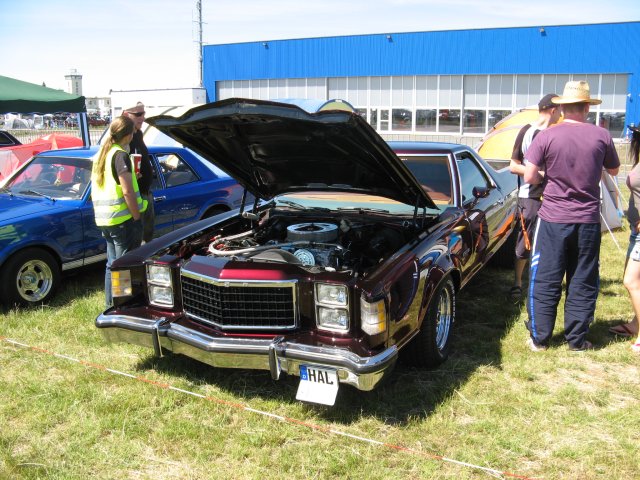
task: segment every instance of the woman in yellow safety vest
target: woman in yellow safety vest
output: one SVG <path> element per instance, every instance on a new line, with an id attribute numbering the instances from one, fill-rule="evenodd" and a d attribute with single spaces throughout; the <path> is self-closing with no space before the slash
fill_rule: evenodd
<path id="1" fill-rule="evenodd" d="M 96 223 L 107 243 L 107 262 L 105 279 L 106 307 L 112 306 L 111 267 L 113 261 L 141 245 L 142 237 L 141 213 L 146 210 L 146 203 L 140 195 L 136 176 L 127 148 L 133 137 L 134 123 L 129 117 L 119 116 L 111 123 L 108 134 L 94 160 L 92 175 L 92 198 Z"/>

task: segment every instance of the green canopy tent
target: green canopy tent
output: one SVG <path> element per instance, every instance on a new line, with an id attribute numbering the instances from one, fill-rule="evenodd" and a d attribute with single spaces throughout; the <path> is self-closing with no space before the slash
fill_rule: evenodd
<path id="1" fill-rule="evenodd" d="M 15 113 L 30 114 L 37 113 L 41 114 L 63 112 L 78 113 L 78 123 L 83 143 L 88 146 L 90 142 L 88 124 L 86 113 L 85 97 L 70 94 L 57 90 L 18 80 L 4 76 L 0 76 L 0 113 Z"/>

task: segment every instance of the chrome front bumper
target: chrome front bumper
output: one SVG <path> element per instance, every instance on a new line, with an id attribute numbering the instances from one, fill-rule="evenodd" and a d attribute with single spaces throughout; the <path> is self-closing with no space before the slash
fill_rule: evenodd
<path id="1" fill-rule="evenodd" d="M 175 324 L 124 315 L 110 315 L 100 314 L 96 320 L 96 327 L 100 329 L 106 340 L 113 343 L 122 342 L 153 348 L 158 356 L 162 356 L 163 350 L 184 355 L 215 367 L 269 370 L 275 380 L 279 379 L 281 372 L 299 376 L 300 365 L 312 365 L 336 369 L 340 383 L 348 384 L 364 391 L 371 391 L 393 368 L 398 356 L 397 346 L 391 346 L 375 356 L 362 357 L 342 348 L 311 346 L 285 340 L 281 337 L 264 339 L 217 338 Z"/>

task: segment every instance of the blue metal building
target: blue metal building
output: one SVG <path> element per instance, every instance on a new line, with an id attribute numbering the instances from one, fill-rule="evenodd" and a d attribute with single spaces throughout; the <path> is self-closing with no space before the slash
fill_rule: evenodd
<path id="1" fill-rule="evenodd" d="M 235 96 L 266 99 L 296 97 L 325 99 L 344 98 L 357 108 L 382 133 L 418 136 L 422 134 L 481 135 L 501 118 L 518 109 L 535 104 L 542 95 L 551 92 L 561 93 L 565 82 L 571 79 L 585 79 L 590 83 L 592 96 L 602 98 L 603 104 L 592 110 L 590 120 L 610 130 L 615 139 L 626 135 L 625 124 L 640 123 L 640 55 L 636 52 L 640 41 L 640 22 L 602 24 L 550 26 L 379 34 L 269 41 L 207 46 L 203 47 L 203 81 L 209 101 Z"/>

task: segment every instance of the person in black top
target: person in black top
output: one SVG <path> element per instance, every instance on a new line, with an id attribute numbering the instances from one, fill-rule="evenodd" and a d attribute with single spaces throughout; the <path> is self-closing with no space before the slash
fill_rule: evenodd
<path id="1" fill-rule="evenodd" d="M 135 127 L 133 139 L 130 144 L 130 154 L 141 154 L 140 171 L 137 178 L 140 192 L 143 198 L 147 200 L 147 208 L 142 216 L 143 234 L 143 242 L 149 242 L 153 237 L 155 217 L 152 193 L 150 189 L 153 178 L 153 170 L 147 147 L 144 142 L 143 135 L 141 128 L 145 118 L 145 107 L 143 103 L 138 101 L 135 105 L 124 110 L 123 115 L 133 120 Z"/>
<path id="2" fill-rule="evenodd" d="M 518 222 L 519 226 L 515 252 L 516 259 L 514 284 L 510 291 L 511 298 L 516 301 L 520 301 L 522 297 L 522 276 L 530 255 L 531 245 L 537 217 L 537 213 L 540 207 L 543 188 L 542 185 L 529 185 L 520 178 L 524 175 L 525 165 L 525 153 L 536 135 L 543 130 L 559 121 L 561 114 L 559 106 L 552 103 L 551 99 L 558 96 L 554 93 L 546 94 L 539 102 L 538 107 L 539 115 L 535 121 L 522 127 L 518 134 L 514 145 L 510 163 L 510 171 L 518 176 L 519 195 L 518 202 Z"/>

